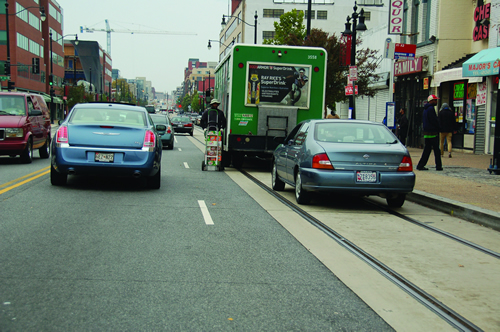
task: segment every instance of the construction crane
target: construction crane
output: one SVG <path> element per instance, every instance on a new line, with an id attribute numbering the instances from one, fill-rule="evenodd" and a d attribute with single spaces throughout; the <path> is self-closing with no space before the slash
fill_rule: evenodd
<path id="1" fill-rule="evenodd" d="M 81 26 L 80 31 L 81 33 L 85 32 L 92 33 L 97 31 L 100 32 L 107 32 L 107 53 L 111 56 L 111 32 L 118 33 L 142 34 L 158 34 L 181 35 L 198 35 L 194 33 L 185 32 L 181 32 L 159 31 L 153 30 L 149 31 L 143 30 L 122 30 L 110 29 L 109 20 L 105 19 L 106 29 L 101 29 L 89 28 Z"/>

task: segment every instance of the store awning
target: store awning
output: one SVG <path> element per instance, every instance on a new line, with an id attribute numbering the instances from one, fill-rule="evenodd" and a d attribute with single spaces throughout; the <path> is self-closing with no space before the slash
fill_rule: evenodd
<path id="1" fill-rule="evenodd" d="M 41 93 L 46 103 L 50 103 L 51 102 L 51 98 L 50 95 L 43 93 Z M 63 102 L 63 100 L 61 98 L 57 97 L 53 97 L 53 100 L 55 104 L 62 104 Z"/>
<path id="2" fill-rule="evenodd" d="M 500 47 L 495 47 L 497 48 L 492 48 L 483 50 L 478 53 L 468 60 L 462 65 L 462 75 L 465 77 L 479 77 L 495 75 L 499 75 L 500 61 Z"/>
<path id="3" fill-rule="evenodd" d="M 482 77 L 462 77 L 462 68 L 454 68 L 446 70 L 439 71 L 434 73 L 433 78 L 431 82 L 431 87 L 439 87 L 441 83 L 451 81 L 466 80 L 470 83 L 475 83 L 482 82 Z"/>

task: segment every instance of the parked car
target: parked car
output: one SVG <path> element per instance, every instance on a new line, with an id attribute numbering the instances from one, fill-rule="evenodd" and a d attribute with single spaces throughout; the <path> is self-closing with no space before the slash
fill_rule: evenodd
<path id="1" fill-rule="evenodd" d="M 67 176 L 83 174 L 132 177 L 137 178 L 146 176 L 148 188 L 159 189 L 161 184 L 161 168 L 162 144 L 155 127 L 147 111 L 144 107 L 115 103 L 85 103 L 75 105 L 60 126 L 51 145 L 52 154 L 50 176 L 52 185 L 66 185 Z M 165 129 L 165 125 L 156 125 L 161 129 Z"/>
<path id="2" fill-rule="evenodd" d="M 155 107 L 154 105 L 146 105 L 145 107 L 148 112 L 148 113 L 153 114 L 157 113 L 156 112 Z"/>
<path id="3" fill-rule="evenodd" d="M 194 127 L 193 123 L 189 117 L 185 116 L 175 116 L 171 118 L 171 122 L 175 133 L 189 133 L 192 137 L 194 134 Z"/>
<path id="4" fill-rule="evenodd" d="M 155 114 L 150 114 L 151 118 L 156 125 L 164 125 L 164 130 L 160 130 L 161 128 L 156 128 L 159 135 L 161 139 L 163 147 L 165 147 L 171 151 L 174 147 L 174 131 L 170 122 L 169 118 L 165 115 Z"/>
<path id="5" fill-rule="evenodd" d="M 286 183 L 295 187 L 296 201 L 300 204 L 306 204 L 310 202 L 311 192 L 328 192 L 366 196 L 371 195 L 378 195 L 386 199 L 389 206 L 394 207 L 401 207 L 404 203 L 407 194 L 414 189 L 415 179 L 412 163 L 408 150 L 387 127 L 380 123 L 355 120 L 336 120 L 310 120 L 304 121 L 297 125 L 276 149 L 273 154 L 272 185 L 273 189 L 279 191 L 284 189 Z"/>
<path id="6" fill-rule="evenodd" d="M 38 148 L 40 157 L 44 159 L 49 158 L 49 149 L 51 137 L 51 132 L 50 113 L 43 97 L 37 94 L 27 93 L 1 92 L 0 95 L 0 155 L 9 155 L 12 157 L 19 155 L 22 163 L 31 163 L 33 158 L 33 150 Z"/>

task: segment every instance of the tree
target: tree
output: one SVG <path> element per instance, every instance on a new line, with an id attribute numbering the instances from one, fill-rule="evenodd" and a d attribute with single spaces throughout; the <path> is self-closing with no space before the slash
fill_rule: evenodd
<path id="1" fill-rule="evenodd" d="M 304 13 L 293 10 L 280 16 L 280 22 L 275 22 L 276 35 L 274 39 L 266 40 L 263 42 L 269 44 L 282 45 L 301 46 L 322 47 L 326 50 L 328 55 L 327 64 L 327 73 L 325 105 L 334 110 L 336 102 L 346 101 L 349 97 L 345 95 L 345 86 L 347 81 L 348 71 L 348 67 L 341 66 L 340 62 L 340 58 L 343 45 L 341 40 L 334 34 L 330 36 L 328 33 L 320 29 L 311 29 L 310 35 L 306 38 L 306 32 L 303 24 L 302 24 Z M 374 96 L 376 91 L 369 88 L 368 83 L 379 78 L 374 73 L 377 67 L 378 51 L 367 48 L 361 50 L 361 39 L 357 40 L 356 64 L 358 68 L 358 81 L 355 82 L 358 87 L 359 95 Z"/>
<path id="2" fill-rule="evenodd" d="M 182 103 L 182 110 L 183 108 L 184 112 L 188 112 L 189 110 L 188 106 L 191 104 L 191 96 L 188 94 L 186 94 L 183 99 Z"/>
<path id="3" fill-rule="evenodd" d="M 191 111 L 197 113 L 199 113 L 200 109 L 200 99 L 197 91 L 195 91 L 192 97 L 191 106 Z"/>
<path id="4" fill-rule="evenodd" d="M 275 35 L 273 39 L 268 39 L 264 40 L 263 44 L 286 45 L 301 45 L 297 43 L 305 39 L 306 35 L 306 31 L 305 27 L 303 23 L 304 13 L 303 11 L 297 11 L 297 9 L 292 9 L 292 11 L 285 13 L 281 15 L 279 23 L 274 21 Z"/>

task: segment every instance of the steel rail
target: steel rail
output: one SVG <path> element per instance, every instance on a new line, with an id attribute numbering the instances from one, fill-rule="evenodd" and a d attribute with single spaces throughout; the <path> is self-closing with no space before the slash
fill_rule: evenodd
<path id="1" fill-rule="evenodd" d="M 457 330 L 462 331 L 482 331 L 481 329 L 423 290 L 409 281 L 380 261 L 366 252 L 325 224 L 291 202 L 245 171 L 240 169 L 241 173 L 264 190 L 307 221 L 322 231 L 331 238 L 372 267 L 389 280 L 406 292 Z"/>
<path id="2" fill-rule="evenodd" d="M 469 241 L 445 231 L 439 229 L 407 216 L 382 205 L 365 198 L 364 201 L 367 203 L 377 207 L 397 217 L 429 230 L 453 240 L 474 249 L 491 256 L 495 258 L 500 259 L 500 253 L 494 251 Z"/>

